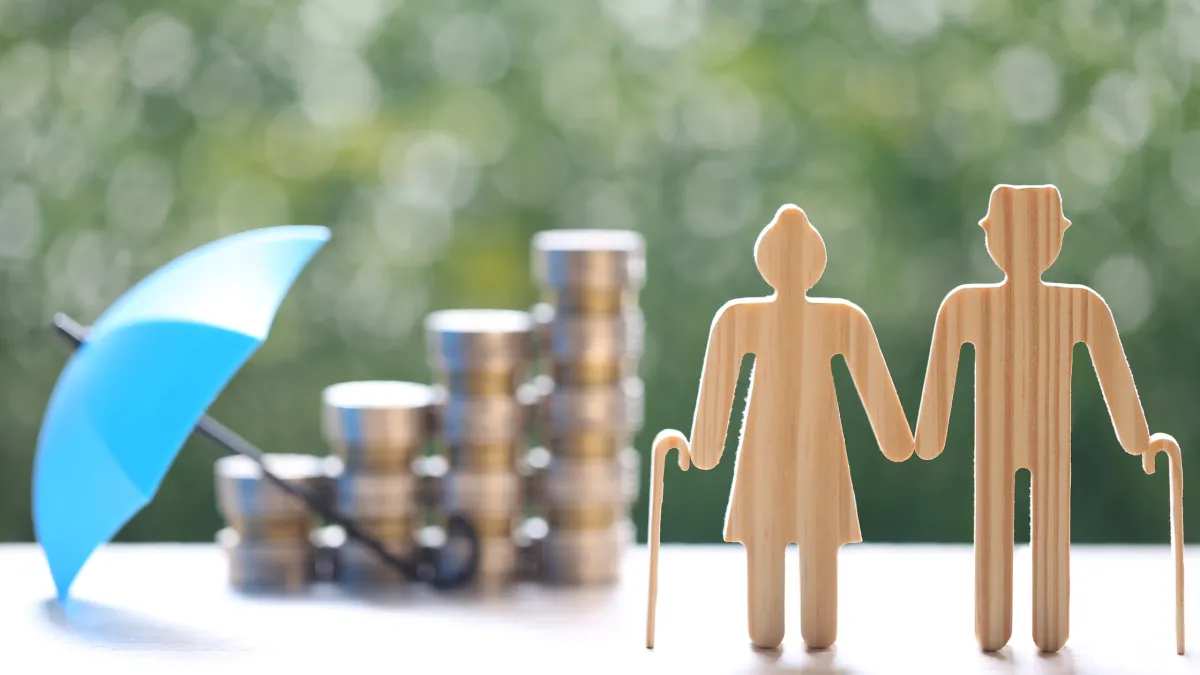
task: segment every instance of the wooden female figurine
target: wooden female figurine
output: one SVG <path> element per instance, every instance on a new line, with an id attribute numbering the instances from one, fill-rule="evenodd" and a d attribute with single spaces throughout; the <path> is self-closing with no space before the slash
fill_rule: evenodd
<path id="1" fill-rule="evenodd" d="M 1153 457 L 1161 449 L 1171 458 L 1172 503 L 1177 570 L 1177 642 L 1182 654 L 1182 475 L 1178 445 L 1167 435 L 1151 435 L 1110 309 L 1096 292 L 1084 286 L 1044 283 L 1040 277 L 1057 259 L 1069 221 L 1063 216 L 1060 194 L 1054 186 L 1015 187 L 1001 184 L 992 191 L 987 215 L 980 223 L 985 232 L 988 252 L 1007 277 L 999 284 L 959 286 L 946 297 L 938 311 L 916 431 L 916 453 L 925 460 L 936 457 L 944 449 L 961 345 L 969 341 L 976 348 L 975 485 L 976 634 L 984 651 L 1000 650 L 1011 638 L 1015 471 L 1024 467 L 1031 473 L 1034 642 L 1043 651 L 1058 651 L 1068 639 L 1070 509 L 1070 465 L 1072 348 L 1081 341 L 1087 345 L 1120 443 L 1127 453 L 1144 456 L 1144 470 L 1153 473 Z"/>
<path id="2" fill-rule="evenodd" d="M 755 259 L 761 275 L 776 291 L 771 297 L 732 300 L 717 312 L 711 327 L 690 441 L 676 430 L 666 430 L 656 439 L 651 530 L 651 581 L 647 644 L 653 646 L 653 619 L 663 456 L 672 447 L 679 447 L 681 467 L 690 461 L 703 470 L 715 468 L 723 453 L 741 361 L 747 352 L 756 355 L 725 527 L 725 540 L 744 544 L 748 559 L 749 633 L 755 647 L 776 648 L 784 636 L 784 563 L 787 544 L 797 543 L 801 562 L 801 632 L 809 649 L 823 649 L 835 642 L 837 629 L 837 553 L 842 544 L 862 541 L 831 366 L 833 356 L 843 354 L 884 455 L 893 461 L 904 461 L 913 453 L 913 436 L 867 314 L 852 303 L 836 299 L 810 298 L 805 294 L 820 279 L 826 264 L 826 246 L 801 209 L 787 204 L 756 240 Z"/>

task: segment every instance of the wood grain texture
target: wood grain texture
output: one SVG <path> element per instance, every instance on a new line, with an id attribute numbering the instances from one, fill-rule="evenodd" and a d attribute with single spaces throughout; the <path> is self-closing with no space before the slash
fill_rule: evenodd
<path id="1" fill-rule="evenodd" d="M 883 453 L 892 461 L 904 461 L 913 453 L 913 437 L 872 326 L 863 310 L 846 300 L 807 297 L 826 267 L 826 250 L 822 239 L 800 207 L 785 205 L 760 235 L 755 245 L 755 261 L 764 279 L 776 292 L 768 297 L 731 300 L 718 311 L 711 326 L 690 439 L 671 429 L 664 433 L 702 470 L 717 466 L 724 448 L 741 361 L 747 353 L 755 356 L 725 527 L 725 540 L 744 544 L 748 562 L 749 630 L 752 643 L 761 648 L 776 648 L 784 637 L 784 551 L 789 543 L 797 544 L 801 553 L 801 633 L 810 649 L 823 649 L 835 643 L 837 631 L 837 551 L 843 544 L 862 541 L 831 366 L 832 357 L 843 354 Z"/>
<path id="2" fill-rule="evenodd" d="M 1169 464 L 1169 474 L 1171 518 L 1171 540 L 1175 565 L 1176 607 L 1176 652 L 1182 656 L 1185 652 L 1184 551 L 1183 507 L 1183 480 L 1182 453 L 1177 441 L 1170 435 L 1158 433 L 1150 437 L 1150 449 L 1143 456 L 1143 468 L 1148 475 L 1155 472 L 1154 459 L 1159 452 L 1167 453 Z"/>
<path id="3" fill-rule="evenodd" d="M 975 347 L 975 492 L 976 634 L 985 651 L 1000 650 L 1012 636 L 1014 473 L 1023 467 L 1031 473 L 1033 580 L 1033 637 L 1041 650 L 1057 651 L 1066 643 L 1069 632 L 1070 576 L 1069 564 L 1071 471 L 1070 464 L 1072 350 L 1076 343 L 1086 343 L 1120 444 L 1129 454 L 1144 454 L 1150 447 L 1150 432 L 1110 308 L 1096 292 L 1084 286 L 1042 282 L 1041 276 L 1057 258 L 1070 222 L 1063 216 L 1060 194 L 1055 186 L 1000 186 L 993 189 L 986 217 L 981 221 L 988 252 L 1007 277 L 1000 284 L 959 286 L 946 297 L 938 311 L 916 430 L 916 453 L 925 460 L 938 456 L 945 445 L 960 350 L 968 341 Z"/>
<path id="4" fill-rule="evenodd" d="M 652 473 L 650 485 L 650 508 L 648 542 L 649 550 L 649 576 L 646 639 L 647 649 L 654 649 L 658 579 L 658 562 L 661 534 L 661 514 L 663 495 L 665 460 L 667 453 L 674 448 L 678 448 L 679 468 L 686 471 L 690 465 L 690 456 L 687 440 L 681 433 L 673 430 L 665 430 L 656 435 L 652 447 Z"/>

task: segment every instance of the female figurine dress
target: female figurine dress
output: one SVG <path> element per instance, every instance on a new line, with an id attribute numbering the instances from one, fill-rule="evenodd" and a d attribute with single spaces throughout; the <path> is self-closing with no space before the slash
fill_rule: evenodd
<path id="1" fill-rule="evenodd" d="M 891 461 L 903 461 L 913 453 L 913 436 L 870 322 L 862 309 L 844 300 L 807 297 L 806 292 L 820 279 L 826 264 L 824 242 L 799 207 L 783 206 L 758 238 L 754 254 L 760 274 L 777 292 L 770 297 L 733 300 L 719 310 L 711 327 L 690 443 L 679 433 L 668 429 L 656 439 L 657 472 L 661 472 L 661 457 L 671 445 L 702 470 L 715 467 L 722 456 L 742 357 L 747 353 L 756 355 L 724 532 L 726 541 L 743 543 L 748 555 L 749 631 L 752 642 L 759 648 L 777 648 L 784 634 L 784 563 L 787 544 L 797 543 L 801 562 L 801 632 L 809 649 L 827 648 L 835 641 L 837 629 L 837 553 L 842 544 L 862 541 L 831 367 L 833 356 L 844 355 L 882 450 Z M 661 491 L 652 501 L 661 505 Z"/>

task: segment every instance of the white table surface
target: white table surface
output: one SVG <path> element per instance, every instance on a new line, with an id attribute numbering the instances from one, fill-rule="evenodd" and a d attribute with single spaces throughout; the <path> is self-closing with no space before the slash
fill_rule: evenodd
<path id="1" fill-rule="evenodd" d="M 335 668 L 340 675 L 361 671 L 393 673 L 775 673 L 1200 673 L 1200 617 L 1188 625 L 1189 654 L 1177 657 L 1174 650 L 1173 571 L 1169 547 L 1073 547 L 1072 555 L 1071 638 L 1059 655 L 1039 655 L 1031 639 L 1029 549 L 1018 547 L 1013 640 L 995 656 L 979 652 L 973 633 L 973 554 L 968 546 L 846 546 L 840 554 L 840 639 L 831 651 L 807 653 L 799 633 L 796 553 L 789 550 L 787 635 L 780 651 L 763 653 L 750 647 L 746 628 L 745 561 L 741 546 L 664 546 L 661 558 L 657 646 L 652 652 L 644 647 L 648 556 L 642 547 L 626 553 L 622 582 L 615 587 L 575 590 L 522 586 L 498 597 L 444 596 L 410 590 L 370 598 L 327 587 L 291 597 L 246 596 L 229 589 L 223 554 L 211 545 L 111 545 L 96 554 L 80 576 L 67 607 L 59 606 L 39 547 L 0 544 L 0 642 L 6 666 L 0 672 L 24 673 L 139 672 L 275 673 L 296 668 L 305 673 Z M 1191 607 L 1200 602 L 1200 554 L 1187 555 Z M 721 580 L 706 588 L 701 579 Z"/>

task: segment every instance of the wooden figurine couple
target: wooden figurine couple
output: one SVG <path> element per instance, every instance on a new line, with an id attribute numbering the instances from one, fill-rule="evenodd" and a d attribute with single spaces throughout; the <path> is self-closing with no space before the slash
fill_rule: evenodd
<path id="1" fill-rule="evenodd" d="M 748 560 L 749 634 L 755 647 L 776 648 L 784 636 L 784 566 L 786 546 L 796 542 L 800 556 L 801 633 L 809 650 L 830 647 L 837 636 L 837 554 L 843 544 L 862 541 L 831 367 L 832 356 L 843 354 L 884 456 L 899 463 L 915 453 L 930 460 L 943 451 L 961 346 L 972 342 L 976 352 L 975 483 L 976 635 L 984 651 L 1000 650 L 1011 637 L 1015 471 L 1028 468 L 1032 481 L 1033 634 L 1042 651 L 1058 651 L 1067 640 L 1069 599 L 1070 422 L 1072 347 L 1083 341 L 1088 347 L 1119 441 L 1127 453 L 1143 456 L 1143 470 L 1153 474 L 1155 453 L 1165 450 L 1171 459 L 1173 542 L 1176 564 L 1177 651 L 1183 653 L 1181 457 L 1175 440 L 1164 434 L 1151 436 L 1111 312 L 1102 298 L 1087 287 L 1043 282 L 1041 276 L 1057 258 L 1069 221 L 1063 216 L 1060 195 L 1055 186 L 995 187 L 982 226 L 989 255 L 1006 274 L 1002 283 L 959 286 L 946 297 L 938 312 L 914 438 L 871 324 L 863 310 L 846 300 L 807 297 L 826 267 L 826 246 L 801 209 L 791 205 L 781 208 L 756 241 L 755 258 L 760 273 L 776 292 L 770 297 L 732 300 L 718 311 L 712 323 L 690 440 L 676 430 L 665 430 L 654 439 L 650 534 L 651 572 L 646 646 L 653 647 L 663 460 L 671 448 L 678 448 L 680 467 L 715 468 L 723 452 L 742 356 L 756 355 L 723 538 L 744 544 Z"/>

